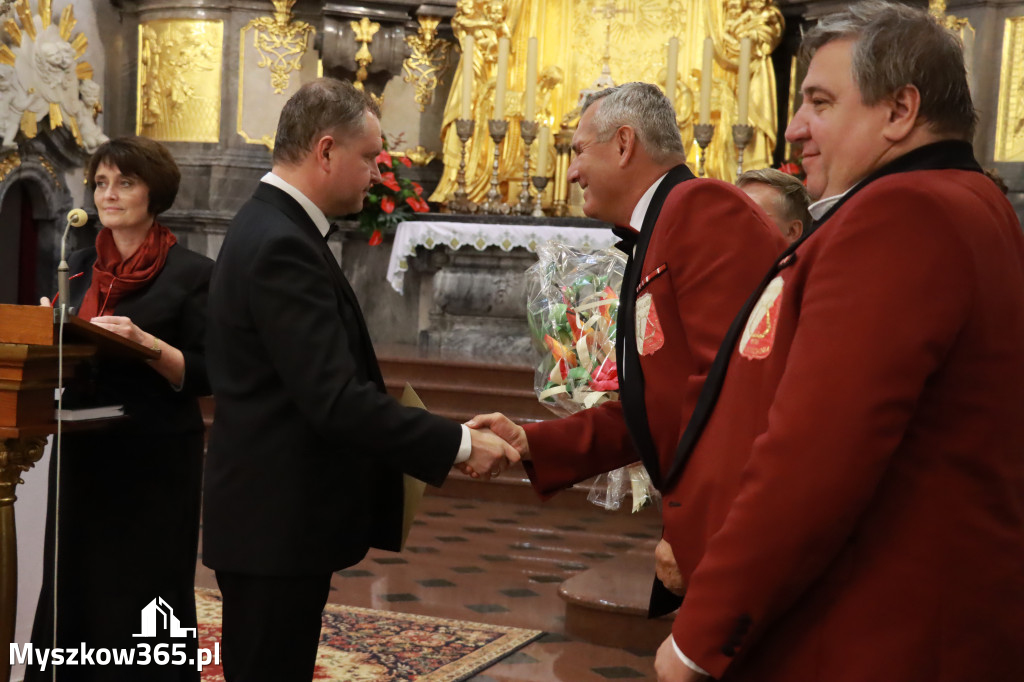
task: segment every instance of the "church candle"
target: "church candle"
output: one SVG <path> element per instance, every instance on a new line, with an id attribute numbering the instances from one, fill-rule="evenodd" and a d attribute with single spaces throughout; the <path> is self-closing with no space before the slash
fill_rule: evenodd
<path id="1" fill-rule="evenodd" d="M 474 37 L 470 34 L 466 34 L 464 41 L 463 48 L 462 71 L 462 93 L 460 117 L 467 120 L 471 118 L 472 89 L 474 72 L 473 68 L 474 50 Z"/>
<path id="2" fill-rule="evenodd" d="M 533 121 L 536 114 L 536 96 L 537 74 L 538 43 L 536 37 L 530 37 L 528 43 L 524 113 L 524 121 Z"/>
<path id="3" fill-rule="evenodd" d="M 538 138 L 539 142 L 537 156 L 537 168 L 536 175 L 542 177 L 547 176 L 548 158 L 548 152 L 550 133 L 549 126 L 540 126 Z"/>
<path id="4" fill-rule="evenodd" d="M 710 124 L 712 84 L 713 58 L 713 42 L 711 37 L 706 37 L 704 41 L 703 52 L 703 59 L 701 75 L 700 98 L 699 123 L 703 125 Z"/>
<path id="5" fill-rule="evenodd" d="M 666 77 L 665 94 L 675 110 L 675 95 L 677 76 L 679 41 L 677 37 L 673 37 L 669 40 L 668 47 L 668 57 Z"/>
<path id="6" fill-rule="evenodd" d="M 509 54 L 509 39 L 506 37 L 499 38 L 495 96 L 493 120 L 502 120 L 504 116 Z"/>
<path id="7" fill-rule="evenodd" d="M 748 121 L 749 103 L 750 67 L 751 53 L 751 42 L 749 37 L 746 37 L 741 40 L 741 45 L 738 78 L 738 116 L 737 123 L 740 125 L 747 125 Z"/>

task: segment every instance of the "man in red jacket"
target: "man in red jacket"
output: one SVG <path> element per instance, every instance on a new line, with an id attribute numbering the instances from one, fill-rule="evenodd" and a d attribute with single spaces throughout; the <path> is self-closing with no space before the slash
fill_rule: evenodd
<path id="1" fill-rule="evenodd" d="M 713 358 L 732 319 L 785 244 L 774 225 L 751 200 L 731 184 L 716 180 L 695 178 L 685 165 L 685 154 L 672 106 L 656 85 L 631 83 L 599 92 L 587 99 L 573 142 L 574 157 L 568 176 L 584 190 L 584 213 L 615 225 L 629 259 L 620 294 L 616 353 L 621 402 L 609 402 L 563 419 L 526 425 L 525 432 L 500 415 L 479 416 L 470 426 L 488 425 L 534 459 L 526 467 L 536 490 L 545 497 L 586 478 L 642 460 L 656 486 L 662 480 L 695 404 Z M 653 606 L 667 613 L 679 604 L 677 598 L 669 608 L 660 603 Z"/>
<path id="2" fill-rule="evenodd" d="M 691 437 L 666 481 L 665 538 L 671 544 L 686 593 L 672 631 L 655 659 L 659 680 L 678 682 L 703 677 L 752 682 L 964 682 L 1018 682 L 1024 678 L 1024 340 L 1024 237 L 1013 209 L 975 161 L 970 143 L 976 122 L 959 42 L 922 10 L 872 0 L 822 20 L 805 38 L 801 53 L 811 61 L 802 87 L 803 103 L 787 130 L 787 140 L 801 145 L 816 228 L 788 249 L 770 270 L 759 296 L 740 314 L 737 334 L 727 337 L 694 415 Z"/>

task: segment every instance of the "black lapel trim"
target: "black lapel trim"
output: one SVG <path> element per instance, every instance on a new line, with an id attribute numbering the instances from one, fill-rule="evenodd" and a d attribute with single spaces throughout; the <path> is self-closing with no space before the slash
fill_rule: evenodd
<path id="1" fill-rule="evenodd" d="M 642 229 L 638 237 L 635 255 L 629 255 L 620 293 L 620 304 L 617 325 L 617 356 L 627 378 L 620 384 L 620 398 L 626 423 L 635 446 L 656 487 L 661 477 L 660 459 L 651 433 L 647 415 L 644 395 L 645 385 L 636 342 L 635 317 L 636 288 L 642 274 L 645 255 L 663 205 L 669 194 L 677 185 L 695 177 L 684 164 L 670 170 L 653 195 L 651 203 L 646 213 Z"/>
<path id="2" fill-rule="evenodd" d="M 681 474 L 697 441 L 701 434 L 718 399 L 732 353 L 747 320 L 763 291 L 779 272 L 797 261 L 796 249 L 839 209 L 848 199 L 872 182 L 887 175 L 918 170 L 956 169 L 983 172 L 974 157 L 971 145 L 964 141 L 947 140 L 915 149 L 874 172 L 859 183 L 822 217 L 809 232 L 792 244 L 780 255 L 734 319 L 717 353 L 693 414 L 678 445 L 675 457 L 663 484 L 663 491 L 669 490 Z"/>
<path id="3" fill-rule="evenodd" d="M 872 173 L 854 187 L 826 212 L 820 220 L 815 221 L 812 230 L 829 219 L 840 207 L 854 195 L 875 180 L 888 175 L 919 170 L 940 169 L 953 169 L 982 172 L 983 170 L 976 160 L 970 143 L 958 140 L 945 140 L 920 147 L 909 152 Z"/>

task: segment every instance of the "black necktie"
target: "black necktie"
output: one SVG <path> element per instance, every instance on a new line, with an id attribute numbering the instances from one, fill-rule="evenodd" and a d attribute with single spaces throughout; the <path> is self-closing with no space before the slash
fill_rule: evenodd
<path id="1" fill-rule="evenodd" d="M 325 241 L 329 239 L 333 234 L 337 233 L 340 229 L 339 224 L 331 222 L 329 226 L 328 230 L 324 237 Z"/>
<path id="2" fill-rule="evenodd" d="M 639 233 L 630 227 L 617 225 L 612 228 L 613 234 L 620 239 L 614 246 L 623 252 L 629 257 L 633 256 Z"/>

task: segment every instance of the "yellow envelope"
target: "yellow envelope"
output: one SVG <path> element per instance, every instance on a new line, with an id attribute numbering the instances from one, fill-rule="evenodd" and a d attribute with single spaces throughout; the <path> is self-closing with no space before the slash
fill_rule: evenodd
<path id="1" fill-rule="evenodd" d="M 425 483 L 407 474 L 403 474 L 404 490 L 403 519 L 401 549 L 404 549 L 414 519 L 422 501 L 426 485 Z M 400 400 L 401 405 L 415 407 L 426 410 L 426 407 L 409 383 L 406 383 Z"/>

